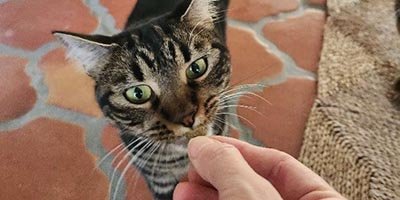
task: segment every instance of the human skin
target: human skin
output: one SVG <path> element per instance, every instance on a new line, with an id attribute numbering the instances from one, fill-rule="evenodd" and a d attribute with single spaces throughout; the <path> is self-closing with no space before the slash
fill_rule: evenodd
<path id="1" fill-rule="evenodd" d="M 197 137 L 191 140 L 188 147 L 189 155 L 192 164 L 189 171 L 188 180 L 177 185 L 174 194 L 174 200 L 254 200 L 276 200 L 280 199 L 291 200 L 332 200 L 345 199 L 320 177 L 308 168 L 286 153 L 277 150 L 259 147 L 232 138 L 220 137 Z"/>

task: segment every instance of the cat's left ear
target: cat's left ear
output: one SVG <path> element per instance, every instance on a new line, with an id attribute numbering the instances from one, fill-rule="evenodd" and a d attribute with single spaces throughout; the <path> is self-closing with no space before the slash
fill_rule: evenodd
<path id="1" fill-rule="evenodd" d="M 97 78 L 97 75 L 109 60 L 113 49 L 119 45 L 113 43 L 112 38 L 107 36 L 95 35 L 86 35 L 67 32 L 56 31 L 52 33 L 65 47 L 67 51 L 67 57 L 74 60 L 78 61 L 83 67 L 87 74 L 93 78 Z"/>
<path id="2" fill-rule="evenodd" d="M 218 8 L 216 4 L 216 0 L 191 0 L 189 6 L 186 6 L 185 12 L 181 13 L 180 19 L 182 22 L 186 22 L 189 23 L 194 26 L 198 26 L 205 27 L 211 29 L 215 27 L 214 21 L 218 16 Z"/>

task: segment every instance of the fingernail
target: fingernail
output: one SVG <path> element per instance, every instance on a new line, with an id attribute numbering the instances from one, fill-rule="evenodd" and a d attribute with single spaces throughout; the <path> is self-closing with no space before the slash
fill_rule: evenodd
<path id="1" fill-rule="evenodd" d="M 211 142 L 213 142 L 213 140 L 212 140 L 207 137 L 203 136 L 199 136 L 199 137 L 194 138 L 190 140 L 188 146 L 189 156 L 191 159 L 195 159 L 197 158 L 199 153 L 203 147 Z"/>

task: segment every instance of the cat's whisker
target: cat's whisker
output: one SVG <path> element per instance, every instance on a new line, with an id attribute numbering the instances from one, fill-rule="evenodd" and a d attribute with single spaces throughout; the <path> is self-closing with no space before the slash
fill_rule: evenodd
<path id="1" fill-rule="evenodd" d="M 151 147 L 154 143 L 153 141 L 149 140 L 149 142 L 141 149 L 135 154 L 133 156 L 128 163 L 124 168 L 122 172 L 121 173 L 120 177 L 118 178 L 116 186 L 113 192 L 113 200 L 117 198 L 116 197 L 118 193 L 119 188 L 122 182 L 122 180 L 124 176 L 127 172 L 129 168 L 138 157 L 139 156 L 145 151 L 147 150 L 147 148 Z M 130 151 L 128 155 L 132 155 L 133 151 Z M 113 184 L 113 182 L 110 183 Z M 126 161 L 126 158 L 125 159 Z"/>
<path id="2" fill-rule="evenodd" d="M 248 84 L 241 84 L 233 85 L 230 87 L 237 88 L 245 89 L 250 88 L 264 88 L 269 85 L 265 84 L 251 83 L 250 83 Z"/>
<path id="3" fill-rule="evenodd" d="M 244 94 L 248 94 L 246 93 L 250 91 L 237 91 L 239 92 L 235 92 L 230 94 L 225 95 L 219 99 L 223 99 L 221 100 L 234 96 L 240 96 Z"/>
<path id="4" fill-rule="evenodd" d="M 244 94 L 234 94 L 229 96 L 223 97 L 221 97 L 220 100 L 220 104 L 222 104 L 235 103 L 236 100 L 241 97 L 242 98 L 249 98 L 245 96 L 242 95 Z"/>
<path id="5" fill-rule="evenodd" d="M 145 167 L 145 166 L 148 161 L 152 156 L 155 152 L 156 151 L 157 151 L 160 145 L 160 142 L 156 141 L 148 151 L 151 153 L 143 155 L 145 156 L 145 160 L 142 160 L 138 161 L 138 165 L 137 163 L 138 168 L 142 168 Z"/>
<path id="6" fill-rule="evenodd" d="M 265 118 L 267 118 L 267 116 L 261 112 L 256 109 L 258 107 L 251 106 L 241 105 L 237 104 L 239 105 L 224 105 L 219 107 L 220 109 L 221 110 L 225 108 L 232 108 L 230 107 L 239 108 L 243 108 L 248 110 L 253 111 L 259 115 Z"/>
<path id="7" fill-rule="evenodd" d="M 214 120 L 223 124 L 227 126 L 231 127 L 235 129 L 239 129 L 236 127 L 232 124 L 227 122 L 222 119 L 221 118 L 220 116 L 216 115 L 214 119 Z M 223 128 L 219 126 L 222 131 Z"/>
<path id="8" fill-rule="evenodd" d="M 221 105 L 223 106 L 219 106 L 219 107 L 221 110 L 225 108 L 242 108 L 250 109 L 254 109 L 258 108 L 253 106 L 239 105 Z"/>
<path id="9" fill-rule="evenodd" d="M 115 176 L 118 169 L 127 158 L 134 152 L 136 148 L 140 146 L 144 143 L 146 142 L 146 144 L 145 146 L 149 144 L 149 140 L 145 138 L 142 138 L 144 139 L 137 144 L 129 151 L 125 154 L 125 155 L 120 161 L 114 168 L 111 178 L 110 183 L 111 184 L 109 188 L 109 193 L 111 196 L 112 192 L 112 188 L 111 186 L 113 185 Z M 128 149 L 128 148 L 129 147 L 125 148 Z"/>
<path id="10" fill-rule="evenodd" d="M 224 121 L 218 118 L 217 120 L 217 118 L 213 118 L 213 122 L 214 121 L 224 124 L 222 125 L 227 125 Z M 213 125 L 216 125 L 220 131 L 223 131 L 223 127 L 220 125 L 216 123 Z"/>
<path id="11" fill-rule="evenodd" d="M 247 91 L 242 91 L 244 92 L 239 92 L 229 95 L 223 97 L 220 99 L 225 99 L 229 97 L 235 97 L 244 95 L 253 96 L 258 98 L 269 105 L 272 105 L 272 103 L 270 102 L 265 98 L 253 92 Z"/>
<path id="12" fill-rule="evenodd" d="M 148 161 L 152 156 L 158 149 L 160 145 L 160 142 L 156 141 L 155 144 L 156 145 L 153 145 L 152 149 L 148 150 L 151 152 L 150 154 L 146 156 L 146 160 L 144 162 L 143 161 L 139 161 L 137 164 L 137 169 L 141 168 L 146 165 L 146 164 Z M 133 187 L 135 191 L 136 190 L 136 186 L 138 181 L 140 177 L 140 176 L 137 171 L 135 174 L 135 175 L 133 183 Z M 131 184 L 131 181 L 129 184 L 128 182 L 126 188 L 129 188 Z M 142 162 L 144 163 L 142 165 L 141 162 Z"/>
<path id="13" fill-rule="evenodd" d="M 236 100 L 241 97 L 247 97 L 244 94 L 240 93 L 236 93 L 232 94 L 222 97 L 219 99 L 221 103 L 222 102 L 226 103 L 228 102 L 232 102 Z"/>
<path id="14" fill-rule="evenodd" d="M 133 186 L 134 190 L 136 190 L 136 188 L 138 181 L 140 177 L 140 174 L 136 173 L 135 176 L 135 178 Z M 158 146 L 156 150 L 154 151 L 160 151 L 160 149 L 163 145 L 164 144 L 158 141 L 156 142 Z M 158 154 L 158 159 L 160 156 L 160 154 Z M 154 166 L 153 164 L 153 168 L 154 170 Z"/>
<path id="15" fill-rule="evenodd" d="M 115 147 L 104 156 L 103 157 L 96 165 L 96 168 L 99 168 L 106 159 L 114 153 L 120 148 L 124 146 L 124 143 L 122 143 L 120 144 Z M 124 151 L 122 150 L 124 149 L 120 150 L 120 151 Z"/>
<path id="16" fill-rule="evenodd" d="M 141 140 L 144 138 L 139 135 L 143 135 L 143 134 L 148 132 L 150 130 L 147 130 L 143 132 L 142 133 L 137 135 L 138 136 L 134 141 L 130 141 L 128 145 L 126 145 L 126 147 L 119 151 L 112 161 L 111 163 L 114 163 L 119 156 L 126 150 L 128 149 L 139 140 Z M 123 141 L 119 146 L 122 145 L 124 145 Z M 127 130 L 125 130 L 120 131 L 123 132 Z M 111 151 L 109 154 L 112 153 Z"/>
<path id="17" fill-rule="evenodd" d="M 234 113 L 226 112 L 218 112 L 215 114 L 230 115 L 235 116 L 244 120 L 248 123 L 254 128 L 256 127 L 255 124 L 251 122 L 251 121 L 244 117 L 240 115 Z"/>
<path id="18" fill-rule="evenodd" d="M 221 96 L 226 94 L 232 92 L 239 90 L 244 90 L 254 88 L 260 87 L 263 88 L 267 85 L 261 84 L 243 84 L 241 85 L 233 86 L 229 87 L 220 93 Z"/>
<path id="19" fill-rule="evenodd" d="M 239 92 L 252 92 L 250 91 L 245 91 L 248 89 L 259 87 L 265 87 L 265 85 L 259 84 L 247 84 L 243 85 L 239 85 L 231 88 L 229 88 L 225 90 L 220 93 L 219 92 L 219 97 L 220 95 L 222 100 L 223 99 L 227 96 L 234 95 L 232 94 L 237 94 Z"/>
<path id="20" fill-rule="evenodd" d="M 220 99 L 223 99 L 227 97 L 234 95 L 241 92 L 247 92 L 242 90 L 244 89 L 239 88 L 235 88 L 221 93 L 218 95 L 222 98 Z"/>
<path id="21" fill-rule="evenodd" d="M 142 138 L 137 138 L 133 141 L 129 141 L 131 142 L 127 145 L 115 155 L 113 161 L 112 159 L 111 164 L 115 164 L 114 163 L 123 152 L 124 154 L 124 151 L 128 150 L 134 143 L 135 145 L 135 141 L 136 142 Z M 123 141 L 121 144 L 124 145 Z"/>

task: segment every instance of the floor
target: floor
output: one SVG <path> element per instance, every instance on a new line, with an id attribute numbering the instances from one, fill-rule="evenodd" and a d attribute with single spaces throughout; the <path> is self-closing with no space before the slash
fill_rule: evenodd
<path id="1" fill-rule="evenodd" d="M 73 200 L 108 199 L 109 193 L 110 178 L 114 173 L 118 177 L 127 164 L 116 153 L 106 154 L 119 145 L 118 132 L 104 120 L 94 101 L 93 82 L 73 64 L 64 60 L 64 51 L 50 34 L 50 30 L 65 30 L 86 33 L 112 34 L 119 31 L 136 0 L 75 0 L 65 1 L 43 0 L 0 0 L 0 172 L 0 199 L 20 200 L 25 199 L 51 200 L 58 199 Z M 268 102 L 255 98 L 241 97 L 238 102 L 244 105 L 256 106 L 257 112 L 242 108 L 236 111 L 241 117 L 233 117 L 230 122 L 233 126 L 232 135 L 252 142 L 259 143 L 285 151 L 294 156 L 298 156 L 305 125 L 316 94 L 316 77 L 325 21 L 325 0 L 232 0 L 229 12 L 228 44 L 232 54 L 233 70 L 232 85 L 253 84 L 262 84 L 266 86 L 256 88 L 255 92 L 268 100 Z M 129 168 L 126 179 L 121 179 L 122 187 L 117 192 L 118 199 L 151 199 L 146 187 L 133 168 Z"/>

